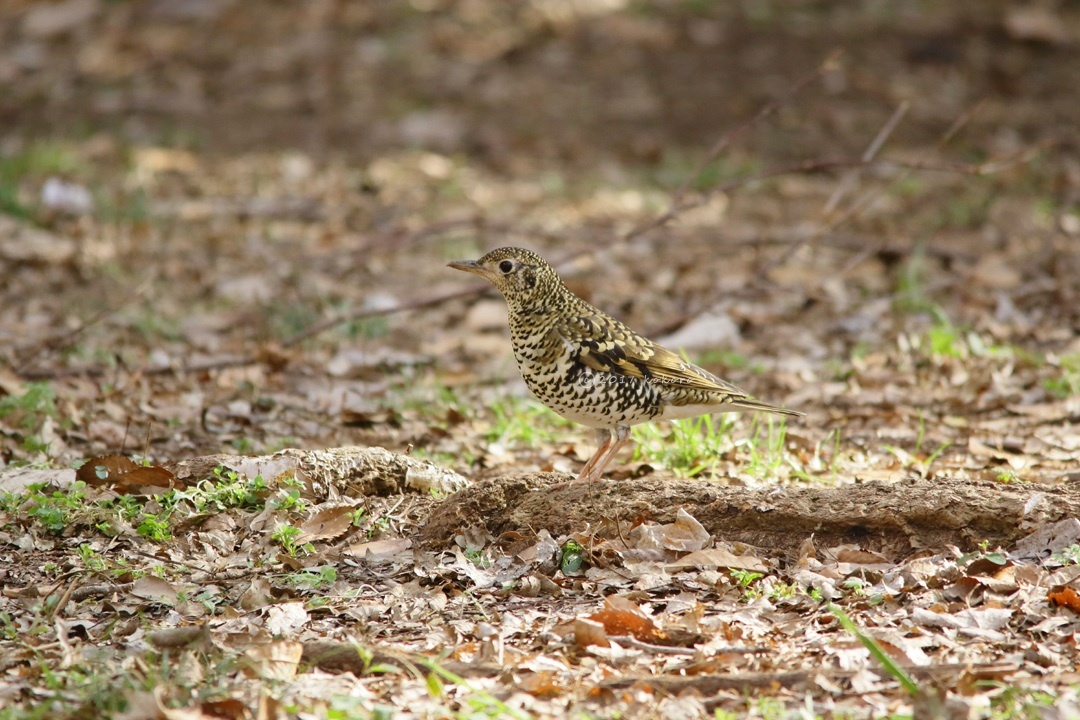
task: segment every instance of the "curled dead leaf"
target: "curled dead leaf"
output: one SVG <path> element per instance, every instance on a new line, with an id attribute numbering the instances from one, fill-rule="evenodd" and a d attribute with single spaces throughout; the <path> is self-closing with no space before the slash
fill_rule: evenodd
<path id="1" fill-rule="evenodd" d="M 249 648 L 245 653 L 246 671 L 253 676 L 265 679 L 284 681 L 291 681 L 295 675 L 303 653 L 304 647 L 302 643 L 286 641 L 277 641 Z"/>
<path id="2" fill-rule="evenodd" d="M 89 458 L 76 472 L 76 479 L 85 482 L 88 487 L 108 487 L 122 494 L 144 494 L 146 488 L 155 487 L 168 488 L 183 487 L 183 483 L 170 471 L 162 467 L 141 465 L 124 456 L 114 454 Z"/>
<path id="3" fill-rule="evenodd" d="M 271 588 L 269 579 L 262 577 L 256 577 L 251 580 L 250 586 L 240 595 L 239 604 L 242 609 L 250 611 L 255 610 L 268 604 L 272 601 Z"/>
<path id="4" fill-rule="evenodd" d="M 347 532 L 352 525 L 352 514 L 356 508 L 350 505 L 338 505 L 340 506 L 317 509 L 301 526 L 302 533 L 297 540 L 297 545 L 320 540 L 337 538 Z"/>
<path id="5" fill-rule="evenodd" d="M 521 596 L 534 598 L 539 596 L 540 592 L 540 583 L 539 579 L 533 576 L 527 576 L 522 578 L 515 593 Z"/>
<path id="6" fill-rule="evenodd" d="M 652 620 L 639 612 L 636 605 L 624 598 L 614 596 L 605 600 L 605 609 L 589 616 L 588 620 L 601 624 L 607 636 L 630 636 L 640 641 L 652 643 L 666 639 L 666 635 Z"/>
<path id="7" fill-rule="evenodd" d="M 661 525 L 642 524 L 633 528 L 630 534 L 631 543 L 638 549 L 661 549 L 685 552 L 697 551 L 704 547 L 710 539 L 709 533 L 696 519 L 683 509 L 678 508 L 675 522 Z"/>
<path id="8" fill-rule="evenodd" d="M 146 575 L 136 580 L 132 585 L 131 594 L 139 598 L 162 603 L 168 605 L 175 605 L 178 600 L 178 591 L 176 587 L 167 581 L 150 575 Z"/>
<path id="9" fill-rule="evenodd" d="M 149 643 L 159 649 L 174 649 L 203 644 L 209 637 L 209 629 L 206 624 L 165 629 L 147 633 L 146 638 Z"/>

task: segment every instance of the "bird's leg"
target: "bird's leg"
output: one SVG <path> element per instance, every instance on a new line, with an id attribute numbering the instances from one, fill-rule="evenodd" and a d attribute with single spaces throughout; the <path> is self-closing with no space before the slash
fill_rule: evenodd
<path id="1" fill-rule="evenodd" d="M 629 440 L 630 427 L 626 425 L 618 425 L 614 432 L 614 442 L 612 442 L 612 433 L 608 431 L 597 431 L 606 433 L 608 439 L 586 467 L 590 472 L 587 476 L 584 469 L 578 479 L 588 482 L 600 480 L 606 467 L 621 449 Z"/>
<path id="2" fill-rule="evenodd" d="M 594 468 L 601 457 L 608 449 L 612 441 L 612 432 L 606 429 L 597 429 L 596 434 L 598 445 L 597 450 L 582 469 L 576 479 L 580 481 L 587 481 L 589 480 Z"/>

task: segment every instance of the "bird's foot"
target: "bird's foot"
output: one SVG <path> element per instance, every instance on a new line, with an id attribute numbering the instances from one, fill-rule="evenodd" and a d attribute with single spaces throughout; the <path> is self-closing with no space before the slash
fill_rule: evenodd
<path id="1" fill-rule="evenodd" d="M 557 490 L 568 489 L 572 487 L 576 484 L 587 484 L 599 481 L 602 478 L 598 475 L 593 474 L 587 475 L 583 471 L 574 479 L 544 486 L 535 490 Z"/>

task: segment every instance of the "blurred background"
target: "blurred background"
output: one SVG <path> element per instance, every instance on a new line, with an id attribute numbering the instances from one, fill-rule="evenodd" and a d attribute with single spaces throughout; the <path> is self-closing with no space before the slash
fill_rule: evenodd
<path id="1" fill-rule="evenodd" d="M 284 446 L 374 443 L 419 452 L 464 471 L 556 467 L 590 453 L 565 443 L 586 433 L 557 426 L 540 440 L 513 434 L 513 418 L 555 423 L 529 405 L 512 364 L 501 300 L 444 265 L 507 243 L 532 247 L 558 263 L 575 292 L 765 399 L 809 411 L 809 422 L 789 430 L 782 478 L 835 474 L 841 460 L 862 478 L 932 472 L 1056 480 L 1067 475 L 1080 381 L 1079 250 L 1080 4 L 1061 1 L 862 2 L 658 0 L 469 0 L 249 2 L 234 0 L 6 0 L 0 7 L 0 277 L 0 462 L 72 459 L 125 448 L 168 460 L 200 452 L 267 452 Z M 743 463 L 735 447 L 710 472 L 734 474 Z M 1030 448 L 1033 429 L 1049 424 L 1053 436 Z"/>

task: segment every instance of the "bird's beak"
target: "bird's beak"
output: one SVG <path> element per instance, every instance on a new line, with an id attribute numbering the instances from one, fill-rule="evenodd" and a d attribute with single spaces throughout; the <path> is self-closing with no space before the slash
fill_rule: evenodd
<path id="1" fill-rule="evenodd" d="M 461 260 L 448 263 L 448 267 L 455 269 L 464 271 L 483 276 L 485 275 L 485 271 L 483 267 L 479 265 L 476 261 L 470 260 Z"/>

